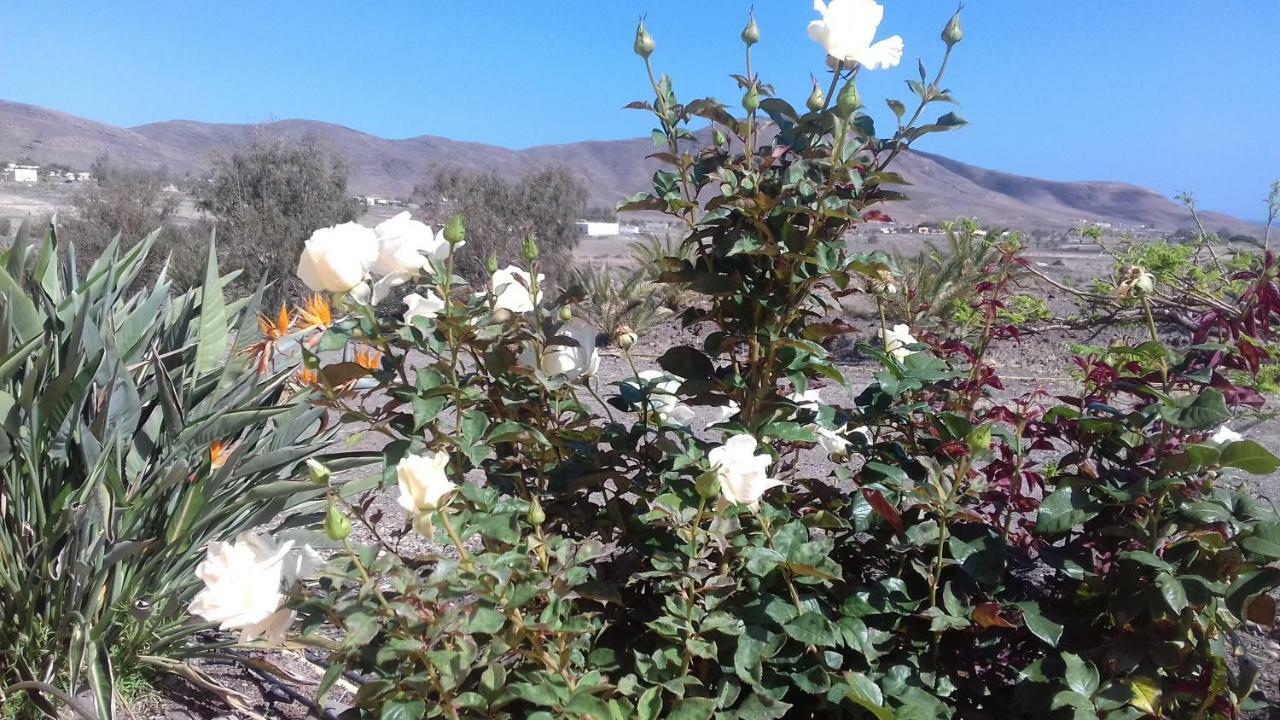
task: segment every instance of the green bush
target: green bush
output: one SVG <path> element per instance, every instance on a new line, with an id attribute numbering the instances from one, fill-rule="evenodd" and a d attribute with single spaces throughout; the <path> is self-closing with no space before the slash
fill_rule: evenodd
<path id="1" fill-rule="evenodd" d="M 225 302 L 221 290 L 230 280 L 209 263 L 203 289 L 174 297 L 163 274 L 153 287 L 130 291 L 160 230 L 124 251 L 113 241 L 82 277 L 76 271 L 73 249 L 60 247 L 52 227 L 42 246 L 26 242 L 27 233 L 0 257 L 0 480 L 0 691 L 6 712 L 27 708 L 54 715 L 56 699 L 90 690 L 100 719 L 111 717 L 114 674 L 173 671 L 204 682 L 204 674 L 181 663 L 185 657 L 215 652 L 226 643 L 196 644 L 192 634 L 209 626 L 185 609 L 200 585 L 193 574 L 209 540 L 237 535 L 287 513 L 300 511 L 324 491 L 297 488 L 297 464 L 322 450 L 331 434 L 320 429 L 323 411 L 311 408 L 288 387 L 293 370 L 286 365 L 259 376 L 241 352 L 256 340 L 256 298 Z"/>
<path id="2" fill-rule="evenodd" d="M 1073 357 L 1082 379 L 1075 391 L 1010 397 L 988 355 L 994 344 L 1017 335 L 1008 312 L 1039 312 L 1014 300 L 1027 264 L 1014 241 L 983 249 L 984 262 L 961 273 L 972 332 L 948 339 L 881 317 L 881 342 L 859 346 L 877 365 L 872 383 L 830 403 L 820 393 L 847 382 L 821 344 L 851 329 L 833 318 L 849 294 L 883 298 L 898 281 L 884 255 L 849 248 L 845 233 L 883 202 L 901 197 L 893 161 L 921 137 L 964 125 L 953 112 L 922 121 L 926 109 L 953 100 L 937 73 L 909 83 L 915 109 L 890 99 L 897 126 L 886 138 L 860 104 L 857 76 L 899 59 L 900 38 L 871 45 L 868 30 L 879 24 L 874 4 L 831 0 L 810 35 L 842 53 L 826 93 L 816 87 L 803 112 L 779 97 L 751 71 L 751 48 L 761 36 L 753 19 L 741 35 L 747 46 L 741 117 L 714 99 L 680 102 L 669 77 L 652 72 L 653 40 L 641 24 L 635 37 L 655 98 L 632 105 L 656 116 L 654 186 L 618 209 L 667 213 L 688 229 L 679 252 L 660 259 L 661 280 L 697 297 L 677 313 L 684 327 L 701 329 L 701 342 L 662 349 L 657 369 L 632 366 L 633 376 L 603 387 L 593 330 L 577 319 L 575 293 L 552 297 L 540 271 L 549 260 L 530 239 L 519 246 L 527 271 L 491 263 L 478 294 L 455 272 L 463 222 L 455 217 L 443 234 L 452 250 L 407 263 L 414 292 L 404 318 L 378 316 L 365 301 L 372 278 L 357 262 L 398 249 L 365 233 L 336 227 L 308 246 L 303 274 L 338 296 L 339 319 L 303 344 L 307 365 L 350 391 L 325 395 L 334 410 L 385 435 L 383 484 L 398 484 L 405 523 L 360 544 L 351 535 L 353 520 L 376 529 L 379 513 L 331 488 L 324 529 L 344 547 L 316 581 L 292 589 L 302 643 L 326 646 L 330 666 L 317 692 L 324 696 L 347 670 L 362 680 L 347 718 L 720 718 L 989 719 L 1008 717 L 1225 720 L 1257 707 L 1255 670 L 1233 639 L 1246 621 L 1275 623 L 1270 591 L 1280 584 L 1280 521 L 1273 510 L 1226 486 L 1232 472 L 1272 473 L 1280 459 L 1225 425 L 1262 407 L 1263 397 L 1230 377 L 1271 368 L 1280 310 L 1275 260 L 1260 256 L 1198 316 L 1193 344 L 1175 351 L 1163 343 L 1153 320 L 1154 279 L 1137 265 L 1117 281 L 1110 307 L 1135 309 L 1147 319 L 1147 337 Z M 961 37 L 958 13 L 944 28 L 944 69 Z M 325 362 L 326 352 L 363 345 L 356 362 Z M 689 126 L 705 119 L 714 126 L 705 148 Z"/>

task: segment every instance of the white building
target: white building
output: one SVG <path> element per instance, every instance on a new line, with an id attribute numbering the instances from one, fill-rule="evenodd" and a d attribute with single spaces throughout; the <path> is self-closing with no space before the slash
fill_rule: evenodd
<path id="1" fill-rule="evenodd" d="M 29 182 L 33 183 L 38 181 L 39 166 L 25 165 L 12 165 L 13 179 L 16 182 Z"/>
<path id="2" fill-rule="evenodd" d="M 579 220 L 576 224 L 579 234 L 588 237 L 615 236 L 621 234 L 620 225 L 618 222 L 597 222 L 593 221 Z"/>

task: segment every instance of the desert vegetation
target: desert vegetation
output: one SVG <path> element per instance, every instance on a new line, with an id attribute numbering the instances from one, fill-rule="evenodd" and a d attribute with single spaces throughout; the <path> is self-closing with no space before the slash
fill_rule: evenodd
<path id="1" fill-rule="evenodd" d="M 1270 710 L 1259 663 L 1242 640 L 1249 628 L 1274 626 L 1280 569 L 1280 514 L 1239 479 L 1272 474 L 1280 460 L 1247 433 L 1276 387 L 1280 268 L 1267 246 L 1227 249 L 1202 227 L 1187 242 L 1111 243 L 1088 284 L 1065 284 L 1028 259 L 1021 237 L 960 220 L 920 254 L 892 253 L 848 238 L 911 191 L 894 165 L 919 138 L 963 128 L 945 71 L 964 56 L 961 12 L 948 18 L 906 96 L 884 101 L 896 122 L 877 129 L 858 81 L 902 60 L 901 37 L 878 38 L 881 8 L 870 0 L 816 2 L 814 66 L 830 70 L 800 105 L 778 96 L 752 59 L 767 30 L 746 18 L 737 105 L 679 94 L 642 19 L 632 43 L 646 97 L 628 106 L 654 120 L 654 187 L 620 202 L 616 212 L 662 214 L 678 232 L 634 242 L 628 264 L 572 267 L 575 221 L 590 207 L 580 182 L 556 167 L 518 180 L 442 170 L 418 194 L 432 227 L 405 211 L 367 228 L 354 222 L 341 165 L 322 153 L 260 146 L 223 160 L 195 193 L 217 229 L 192 288 L 176 288 L 163 264 L 146 278 L 163 230 L 109 242 L 86 268 L 58 230 L 21 229 L 0 266 L 0 696 L 10 717 L 131 717 L 134 687 L 175 677 L 245 717 L 270 715 L 211 668 L 240 666 L 315 717 L 615 719 L 919 718 L 1232 719 Z M 1047 369 L 1063 381 L 1015 392 L 998 359 L 1028 336 L 1076 328 L 1108 329 Z M 163 225 L 165 207 L 143 185 L 98 201 Z M 102 227 L 133 214 L 103 212 Z"/>

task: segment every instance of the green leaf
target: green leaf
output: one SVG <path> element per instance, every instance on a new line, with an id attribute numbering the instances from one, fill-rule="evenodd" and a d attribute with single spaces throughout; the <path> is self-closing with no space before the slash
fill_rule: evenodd
<path id="1" fill-rule="evenodd" d="M 200 314 L 197 334 L 196 373 L 195 377 L 212 371 L 217 368 L 228 346 L 229 326 L 217 263 L 217 259 L 214 239 L 211 235 L 205 277 L 201 291 Z"/>
<path id="2" fill-rule="evenodd" d="M 1036 531 L 1041 534 L 1053 536 L 1066 533 L 1075 527 L 1096 516 L 1096 512 L 1091 509 L 1091 503 L 1088 498 L 1071 487 L 1059 487 L 1041 503 L 1036 523 Z"/>
<path id="3" fill-rule="evenodd" d="M 846 675 L 846 691 L 845 696 L 851 701 L 872 713 L 879 720 L 894 720 L 894 713 L 883 706 L 884 699 L 881 689 L 870 679 L 861 673 L 853 672 Z"/>
<path id="4" fill-rule="evenodd" d="M 710 359 L 698 349 L 688 346 L 677 346 L 671 348 L 658 358 L 658 365 L 665 371 L 685 380 L 698 379 L 702 380 L 709 379 L 714 375 L 714 366 Z"/>
<path id="5" fill-rule="evenodd" d="M 425 700 L 388 700 L 382 704 L 379 716 L 381 720 L 419 720 L 425 716 L 426 710 Z"/>
<path id="6" fill-rule="evenodd" d="M 1230 414 L 1226 406 L 1225 399 L 1221 392 L 1210 388 L 1193 397 L 1179 400 L 1174 404 L 1161 407 L 1161 415 L 1168 421 L 1182 428 L 1194 430 L 1202 430 L 1217 426 L 1230 419 Z"/>
<path id="7" fill-rule="evenodd" d="M 709 720 L 715 711 L 715 701 L 707 698 L 684 698 L 676 703 L 671 712 L 667 717 L 667 720 Z"/>
<path id="8" fill-rule="evenodd" d="M 801 643 L 823 646 L 836 645 L 840 636 L 832 624 L 821 612 L 805 612 L 786 624 L 783 628 L 787 635 Z"/>
<path id="9" fill-rule="evenodd" d="M 1099 687 L 1100 678 L 1098 672 L 1094 666 L 1073 653 L 1064 653 L 1062 657 L 1066 667 L 1065 679 L 1071 690 L 1087 698 L 1091 697 Z"/>
<path id="10" fill-rule="evenodd" d="M 1226 593 L 1226 602 L 1228 609 L 1239 618 L 1247 617 L 1248 602 L 1262 593 L 1269 592 L 1280 585 L 1280 567 L 1267 566 L 1255 570 L 1242 573 L 1228 589 Z"/>
<path id="11" fill-rule="evenodd" d="M 1017 604 L 1023 614 L 1023 621 L 1029 631 L 1037 637 L 1052 647 L 1056 647 L 1061 638 L 1063 626 L 1044 617 L 1039 606 L 1033 601 L 1028 601 Z"/>
<path id="12" fill-rule="evenodd" d="M 1250 440 L 1243 440 L 1233 442 L 1222 449 L 1218 462 L 1223 466 L 1237 468 L 1256 475 L 1265 475 L 1275 472 L 1280 466 L 1280 458 L 1278 458 L 1257 442 Z"/>
<path id="13" fill-rule="evenodd" d="M 43 327 L 42 317 L 35 305 L 22 288 L 4 269 L 0 267 L 0 297 L 4 298 L 6 309 L 18 337 L 23 340 L 27 340 L 41 334 Z"/>
<path id="14" fill-rule="evenodd" d="M 1156 584 L 1160 591 L 1161 595 L 1171 610 L 1176 614 L 1181 613 L 1187 606 L 1188 602 L 1185 590 L 1181 582 L 1169 572 L 1161 572 L 1156 577 Z"/>

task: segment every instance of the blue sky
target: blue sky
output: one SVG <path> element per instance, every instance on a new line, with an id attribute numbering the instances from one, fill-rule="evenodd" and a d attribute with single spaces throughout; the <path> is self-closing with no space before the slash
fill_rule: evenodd
<path id="1" fill-rule="evenodd" d="M 391 138 L 427 134 L 516 147 L 647 134 L 650 124 L 644 114 L 618 109 L 630 100 L 648 97 L 642 66 L 630 51 L 635 19 L 644 12 L 658 44 L 655 64 L 673 75 L 682 98 L 709 95 L 735 101 L 739 94 L 727 75 L 741 70 L 740 32 L 750 3 L 725 0 L 512 0 L 491 2 L 256 0 L 209 2 L 49 0 L 9 3 L 0 62 L 0 98 L 37 104 L 124 126 L 177 118 L 227 122 L 254 122 L 297 117 L 330 121 Z M 1267 187 L 1280 173 L 1280 3 L 1273 0 L 969 0 L 964 21 L 966 33 L 946 82 L 961 102 L 958 112 L 973 124 L 961 131 L 929 138 L 922 148 L 982 166 L 1054 179 L 1111 179 L 1135 182 L 1168 194 L 1192 189 L 1204 206 L 1260 220 Z M 809 74 L 822 70 L 822 55 L 804 34 L 813 13 L 808 0 L 756 0 L 763 40 L 756 52 L 756 70 L 798 105 L 808 93 Z M 902 34 L 907 53 L 900 67 L 863 76 L 862 95 L 884 118 L 883 97 L 904 95 L 918 57 L 932 66 L 942 54 L 938 33 L 955 5 L 944 0 L 883 0 L 887 12 L 880 34 Z"/>

